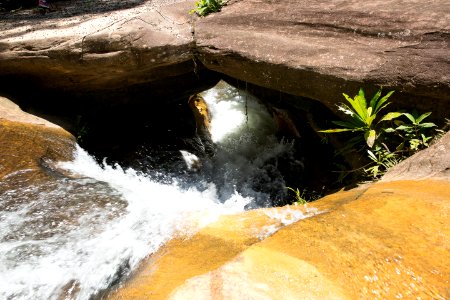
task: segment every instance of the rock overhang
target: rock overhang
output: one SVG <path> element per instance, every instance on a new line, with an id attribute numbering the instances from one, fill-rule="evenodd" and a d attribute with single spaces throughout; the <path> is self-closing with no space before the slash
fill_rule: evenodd
<path id="1" fill-rule="evenodd" d="M 220 13 L 201 18 L 188 14 L 193 5 L 192 1 L 154 4 L 148 1 L 131 8 L 93 15 L 84 15 L 63 19 L 44 19 L 33 23 L 22 22 L 20 26 L 14 26 L 14 19 L 4 21 L 0 46 L 0 75 L 5 83 L 0 85 L 6 91 L 18 80 L 29 82 L 43 89 L 60 90 L 66 93 L 99 92 L 149 84 L 154 91 L 158 82 L 168 81 L 176 88 L 180 78 L 199 77 L 191 83 L 200 87 L 202 82 L 215 75 L 213 71 L 260 86 L 320 101 L 333 110 L 336 103 L 342 101 L 341 92 L 352 93 L 362 86 L 374 90 L 379 86 L 397 91 L 396 98 L 400 106 L 433 112 L 437 119 L 447 117 L 450 98 L 450 58 L 448 54 L 450 37 L 450 10 L 445 1 L 434 1 L 424 5 L 420 0 L 406 3 L 377 1 L 369 3 L 343 0 L 327 4 L 302 1 L 231 1 Z M 202 76 L 198 76 L 198 70 L 203 70 Z"/>

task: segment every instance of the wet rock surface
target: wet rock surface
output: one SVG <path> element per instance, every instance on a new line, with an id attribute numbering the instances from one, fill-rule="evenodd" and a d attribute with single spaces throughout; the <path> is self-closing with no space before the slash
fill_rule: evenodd
<path id="1" fill-rule="evenodd" d="M 154 299 L 243 299 L 296 299 L 303 298 L 310 299 L 413 298 L 448 299 L 449 257 L 449 231 L 446 225 L 450 208 L 449 181 L 423 180 L 379 183 L 333 194 L 311 204 L 319 213 L 285 227 L 263 241 L 256 240 L 254 233 L 272 223 L 262 211 L 246 213 L 252 218 L 250 223 L 243 222 L 246 214 L 231 216 L 212 225 L 192 237 L 174 240 L 165 246 L 143 266 L 123 288 L 112 294 L 111 299 L 141 299 L 147 297 Z"/>
<path id="2" fill-rule="evenodd" d="M 19 176 L 21 172 L 33 174 L 39 177 L 45 173 L 47 161 L 58 160 L 71 160 L 74 148 L 74 138 L 66 131 L 60 127 L 38 117 L 25 113 L 15 104 L 4 97 L 0 97 L 0 149 L 2 154 L 0 158 L 0 178 L 4 181 L 15 174 Z"/>

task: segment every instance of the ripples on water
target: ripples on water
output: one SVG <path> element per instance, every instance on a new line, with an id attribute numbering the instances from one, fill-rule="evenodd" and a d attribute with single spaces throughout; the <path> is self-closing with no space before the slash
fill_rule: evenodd
<path id="1" fill-rule="evenodd" d="M 37 170 L 22 170 L 5 178 L 0 185 L 0 299 L 59 299 L 71 295 L 79 299 L 89 299 L 96 296 L 133 270 L 143 258 L 155 251 L 179 231 L 193 233 L 199 228 L 225 214 L 240 212 L 249 207 L 267 206 L 269 194 L 254 187 L 272 184 L 282 187 L 284 183 L 276 168 L 276 158 L 289 152 L 290 144 L 278 142 L 274 136 L 274 126 L 263 106 L 240 95 L 235 89 L 223 86 L 205 94 L 213 118 L 212 125 L 213 140 L 217 143 L 217 154 L 204 164 L 204 170 L 198 174 L 187 185 L 185 180 L 162 174 L 144 174 L 131 169 L 124 170 L 118 165 L 99 164 L 78 146 L 74 162 L 58 163 L 45 180 L 29 182 L 30 175 Z"/>

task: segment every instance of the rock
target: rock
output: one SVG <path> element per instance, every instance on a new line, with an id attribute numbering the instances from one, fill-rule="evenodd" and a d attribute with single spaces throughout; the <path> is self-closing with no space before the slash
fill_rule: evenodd
<path id="1" fill-rule="evenodd" d="M 0 182 L 5 183 L 16 176 L 26 172 L 31 177 L 40 177 L 45 176 L 43 169 L 45 169 L 48 161 L 66 161 L 72 159 L 75 144 L 75 140 L 72 135 L 60 127 L 45 120 L 21 111 L 17 105 L 4 97 L 0 97 L 0 151 L 2 154 L 0 157 Z"/>
<path id="2" fill-rule="evenodd" d="M 122 112 L 124 106 L 158 104 L 162 102 L 181 101 L 193 94 L 213 86 L 218 80 L 214 72 L 206 70 L 195 58 L 192 50 L 194 46 L 190 22 L 192 16 L 187 13 L 192 5 L 191 1 L 160 2 L 151 1 L 122 7 L 119 1 L 107 1 L 113 4 L 91 3 L 77 0 L 57 3 L 60 7 L 55 11 L 41 16 L 20 15 L 20 13 L 7 14 L 5 20 L 0 20 L 0 95 L 7 96 L 26 110 L 50 118 L 54 122 L 66 128 L 73 126 L 77 116 L 95 115 L 111 122 L 107 115 L 114 108 Z M 35 95 L 39 95 L 38 102 Z"/>
<path id="3" fill-rule="evenodd" d="M 387 182 L 397 180 L 414 180 L 430 178 L 450 179 L 450 132 L 447 132 L 446 134 L 430 147 L 413 155 L 392 168 L 383 176 L 382 181 Z"/>
<path id="4" fill-rule="evenodd" d="M 390 299 L 400 298 L 448 299 L 450 230 L 446 227 L 450 208 L 450 182 L 435 180 L 383 182 L 330 195 L 309 205 L 317 208 L 319 212 L 282 229 L 260 242 L 255 238 L 260 230 L 271 225 L 268 218 L 261 217 L 263 210 L 228 217 L 206 228 L 190 238 L 173 240 L 163 247 L 155 256 L 151 257 L 125 286 L 111 295 L 110 299 L 241 299 Z M 251 222 L 241 220 L 247 216 L 251 216 Z"/>
<path id="5" fill-rule="evenodd" d="M 37 90 L 47 93 L 55 92 L 49 107 L 59 104 L 61 97 L 82 107 L 96 104 L 114 104 L 146 99 L 178 97 L 188 90 L 192 94 L 213 85 L 217 81 L 216 74 L 203 68 L 203 64 L 210 69 L 243 81 L 291 94 L 318 100 L 335 110 L 335 103 L 343 101 L 341 93 L 355 94 L 361 85 L 370 93 L 378 86 L 399 91 L 394 96 L 397 107 L 416 108 L 421 111 L 434 111 L 432 117 L 439 120 L 447 116 L 450 91 L 449 42 L 450 12 L 446 1 L 373 1 L 369 2 L 341 0 L 330 3 L 291 0 L 277 1 L 232 1 L 218 13 L 200 19 L 187 13 L 194 5 L 193 1 L 112 1 L 90 5 L 80 0 L 60 3 L 57 10 L 43 16 L 30 16 L 24 13 L 5 14 L 0 23 L 0 92 L 15 100 L 19 98 L 26 99 Z M 61 107 L 70 111 L 74 108 Z"/>
<path id="6" fill-rule="evenodd" d="M 189 238 L 182 237 L 173 239 L 159 251 L 148 259 L 137 272 L 135 276 L 120 288 L 109 295 L 108 299 L 142 299 L 146 298 L 157 299 L 166 299 L 173 290 L 184 283 L 188 279 L 214 270 L 233 258 L 241 252 L 284 225 L 276 215 L 281 214 L 286 216 L 285 222 L 289 222 L 289 220 L 302 210 L 300 206 L 287 210 L 280 208 L 248 211 L 240 215 L 228 216 L 223 216 L 216 222 L 209 225 L 193 236 Z M 306 213 L 306 215 L 315 213 L 314 209 Z"/>
<path id="7" fill-rule="evenodd" d="M 27 23 L 20 19 L 11 19 L 1 22 L 2 36 L 0 40 L 0 64 L 1 76 L 18 75 L 41 78 L 40 85 L 53 89 L 75 90 L 110 89 L 114 87 L 122 87 L 184 74 L 192 71 L 194 67 L 192 52 L 192 36 L 189 23 L 188 7 L 186 1 L 180 5 L 172 5 L 168 8 L 147 3 L 132 8 L 96 12 L 95 17 L 86 17 L 86 11 L 81 10 L 87 6 L 79 1 L 79 9 L 72 7 L 67 8 L 75 15 L 71 17 L 50 14 L 39 18 L 27 18 Z"/>
<path id="8" fill-rule="evenodd" d="M 398 102 L 397 106 L 405 108 L 417 107 L 421 111 L 433 111 L 434 117 L 439 118 L 448 116 L 450 97 L 450 49 L 449 45 L 450 13 L 447 1 L 354 1 L 342 0 L 333 2 L 286 0 L 282 1 L 235 1 L 223 8 L 221 12 L 201 19 L 195 23 L 195 34 L 198 56 L 207 68 L 253 84 L 321 101 L 336 111 L 335 103 L 343 101 L 342 93 L 355 94 L 360 86 L 372 91 L 377 86 L 382 86 L 387 90 L 393 89 L 397 91 L 394 101 Z"/>

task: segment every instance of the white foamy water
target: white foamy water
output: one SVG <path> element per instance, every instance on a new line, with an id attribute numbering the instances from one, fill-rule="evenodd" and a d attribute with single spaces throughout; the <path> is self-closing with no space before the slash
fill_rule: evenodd
<path id="1" fill-rule="evenodd" d="M 226 198 L 237 189 L 242 195 L 254 197 L 250 206 L 254 208 L 271 206 L 274 195 L 279 199 L 284 197 L 285 182 L 278 166 L 280 161 L 290 159 L 293 143 L 280 141 L 276 138 L 277 126 L 267 108 L 253 96 L 228 85 L 221 81 L 215 88 L 202 93 L 211 116 L 211 134 L 217 148 L 215 155 L 212 159 L 213 172 L 211 180 L 217 184 L 220 196 Z"/>
<path id="2" fill-rule="evenodd" d="M 266 137 L 275 134 L 276 128 L 271 116 L 263 105 L 258 102 L 256 98 L 244 92 L 230 86 L 221 81 L 216 87 L 207 91 L 202 93 L 211 115 L 211 133 L 212 139 L 215 143 L 226 144 L 231 139 L 236 139 L 236 137 L 241 136 L 243 132 L 251 133 L 254 138 Z"/>
<path id="3" fill-rule="evenodd" d="M 59 164 L 58 168 L 69 176 L 58 176 L 47 182 L 30 185 L 25 182 L 2 193 L 0 185 L 0 299 L 64 299 L 67 295 L 74 299 L 91 299 L 134 270 L 141 260 L 155 251 L 177 233 L 192 234 L 221 215 L 242 212 L 250 202 L 253 207 L 266 206 L 270 197 L 267 191 L 257 190 L 263 188 L 284 188 L 284 182 L 276 168 L 278 156 L 289 152 L 290 144 L 277 141 L 274 135 L 276 129 L 267 110 L 253 98 L 240 93 L 234 88 L 223 85 L 204 94 L 212 116 L 211 124 L 212 138 L 217 144 L 217 153 L 209 160 L 201 161 L 199 157 L 185 151 L 180 150 L 189 170 L 200 169 L 199 182 L 177 184 L 177 177 L 163 182 L 131 169 L 124 169 L 117 165 L 99 164 L 83 149 L 77 148 L 74 161 Z M 261 237 L 268 236 L 283 226 L 307 216 L 296 211 L 281 211 L 270 218 L 279 219 L 281 225 L 264 228 Z M 16 180 L 14 176 L 22 176 L 24 172 L 19 172 L 6 179 Z"/>
<path id="4" fill-rule="evenodd" d="M 132 170 L 122 170 L 119 166 L 99 165 L 83 150 L 78 148 L 74 162 L 62 163 L 58 166 L 69 171 L 78 177 L 86 177 L 90 180 L 106 183 L 120 194 L 126 203 L 122 212 L 101 224 L 89 222 L 103 213 L 101 209 L 87 210 L 75 217 L 76 228 L 60 234 L 56 233 L 47 238 L 37 239 L 21 239 L 10 242 L 3 240 L 0 246 L 0 299 L 56 299 L 62 292 L 63 287 L 67 288 L 75 281 L 79 286 L 78 299 L 86 299 L 109 286 L 117 278 L 117 272 L 123 269 L 134 269 L 143 258 L 156 250 L 179 230 L 186 232 L 194 232 L 200 227 L 216 219 L 219 215 L 238 212 L 244 210 L 244 206 L 251 200 L 235 194 L 224 203 L 218 203 L 214 184 L 204 191 L 199 191 L 193 187 L 187 190 L 180 189 L 176 183 L 170 184 L 158 183 Z M 1 218 L 2 222 L 1 233 L 3 239 L 8 232 L 30 219 L 27 215 L 33 207 L 32 203 L 24 205 L 18 210 L 10 212 L 2 212 Z M 21 257 L 14 257 L 14 252 L 21 253 Z M 105 202 L 105 206 L 112 205 Z"/>

